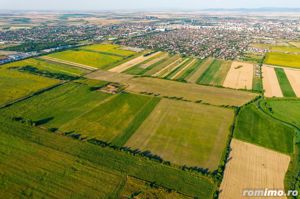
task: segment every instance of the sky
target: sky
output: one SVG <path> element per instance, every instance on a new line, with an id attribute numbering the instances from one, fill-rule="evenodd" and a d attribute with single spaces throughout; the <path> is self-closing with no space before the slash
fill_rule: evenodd
<path id="1" fill-rule="evenodd" d="M 210 8 L 249 8 L 272 7 L 295 8 L 300 8 L 300 0 L 0 0 L 0 9 L 5 10 L 146 10 L 144 9 L 150 10 L 154 9 L 158 10 L 179 9 L 187 9 L 198 10 Z"/>

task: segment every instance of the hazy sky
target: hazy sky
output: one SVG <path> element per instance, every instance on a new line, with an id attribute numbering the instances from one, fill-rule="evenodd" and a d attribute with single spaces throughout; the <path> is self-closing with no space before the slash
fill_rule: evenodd
<path id="1" fill-rule="evenodd" d="M 34 10 L 38 9 L 49 10 L 99 10 L 122 9 L 191 9 L 220 8 L 246 8 L 269 7 L 295 7 L 300 8 L 300 0 L 0 0 L 0 9 Z"/>

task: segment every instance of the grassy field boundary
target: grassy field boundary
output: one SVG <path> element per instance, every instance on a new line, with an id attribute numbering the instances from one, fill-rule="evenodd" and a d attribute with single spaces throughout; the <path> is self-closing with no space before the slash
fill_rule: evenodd
<path id="1" fill-rule="evenodd" d="M 274 69 L 276 73 L 277 78 L 279 82 L 280 87 L 284 96 L 287 97 L 296 97 L 296 95 L 287 77 L 283 68 L 276 68 L 278 67 L 274 68 Z"/>

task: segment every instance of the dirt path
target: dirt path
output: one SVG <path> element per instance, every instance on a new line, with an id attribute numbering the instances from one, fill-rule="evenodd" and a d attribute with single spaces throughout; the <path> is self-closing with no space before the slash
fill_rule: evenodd
<path id="1" fill-rule="evenodd" d="M 264 95 L 267 97 L 283 97 L 283 96 L 277 77 L 274 68 L 270 67 L 268 67 L 264 65 L 262 68 L 263 82 L 263 87 L 265 91 Z"/>
<path id="2" fill-rule="evenodd" d="M 44 57 L 40 57 L 38 58 L 54 62 L 65 64 L 81 68 L 91 71 L 98 70 L 98 68 L 86 65 L 73 62 L 63 60 L 55 58 L 54 58 L 47 56 L 42 56 Z"/>
<path id="3" fill-rule="evenodd" d="M 300 97 L 300 70 L 289 69 L 285 68 L 284 70 L 293 89 L 297 97 Z"/>
<path id="4" fill-rule="evenodd" d="M 277 189 L 284 190 L 284 178 L 288 168 L 290 160 L 290 156 L 283 154 L 261 147 L 241 141 L 236 139 L 232 139 L 231 146 L 232 150 L 226 167 L 222 183 L 220 189 L 221 192 L 219 197 L 220 199 L 249 198 L 249 197 L 243 197 L 243 190 L 248 189 L 264 190 L 265 188 L 272 189 Z M 269 197 L 250 197 L 256 199 L 261 198 L 271 198 Z M 285 197 L 275 197 L 278 198 L 287 198 Z"/>
<path id="5" fill-rule="evenodd" d="M 247 89 L 251 90 L 252 88 L 253 82 L 254 68 L 253 64 L 242 62 L 235 62 L 237 61 L 233 62 L 223 84 L 224 87 L 232 88 L 237 89 Z"/>
<path id="6" fill-rule="evenodd" d="M 113 72 L 117 72 L 119 73 L 123 72 L 128 69 L 147 60 L 155 56 L 156 56 L 162 52 L 157 52 L 155 53 L 154 53 L 150 55 L 146 56 L 142 55 L 126 62 L 115 67 L 109 70 L 109 71 Z"/>
<path id="7" fill-rule="evenodd" d="M 215 59 L 211 58 L 209 58 L 205 61 L 203 61 L 205 62 L 201 64 L 196 72 L 194 72 L 191 76 L 187 78 L 187 81 L 191 83 L 196 83 L 199 78 L 207 69 L 213 61 Z"/>

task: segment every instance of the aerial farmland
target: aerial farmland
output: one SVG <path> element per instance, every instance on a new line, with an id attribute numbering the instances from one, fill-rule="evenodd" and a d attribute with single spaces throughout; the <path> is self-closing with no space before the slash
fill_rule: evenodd
<path id="1" fill-rule="evenodd" d="M 273 35 L 266 31 L 270 25 L 268 19 L 233 15 L 228 18 L 202 16 L 200 22 L 197 14 L 190 22 L 189 15 L 178 13 L 171 17 L 161 13 L 152 13 L 148 15 L 106 12 L 98 16 L 97 13 L 81 14 L 72 13 L 44 15 L 32 24 L 38 30 L 37 43 L 32 43 L 32 34 L 27 35 L 33 28 L 21 30 L 23 37 L 28 37 L 25 43 L 10 41 L 2 47 L 14 56 L 5 55 L 6 62 L 0 63 L 0 198 L 105 198 L 138 199 L 144 198 L 183 199 L 226 199 L 251 198 L 244 195 L 246 191 L 265 189 L 287 191 L 300 191 L 299 167 L 300 103 L 300 43 L 297 31 L 288 35 Z M 57 34 L 64 39 L 60 41 L 61 45 L 54 45 L 60 38 L 54 37 L 50 46 L 43 41 L 43 35 L 48 33 L 43 24 L 50 22 Z M 0 36 L 19 38 L 12 29 L 9 35 L 0 32 Z M 276 27 L 281 26 L 282 21 L 269 15 Z M 241 17 L 249 27 L 240 30 Z M 288 25 L 290 30 L 295 22 L 294 17 Z M 27 15 L 21 21 L 34 20 Z M 283 196 L 278 198 L 298 198 L 293 196 Z M 73 40 L 64 40 L 68 34 Z M 29 50 L 16 55 L 20 51 L 28 48 Z M 64 23 L 73 24 L 64 28 Z"/>

